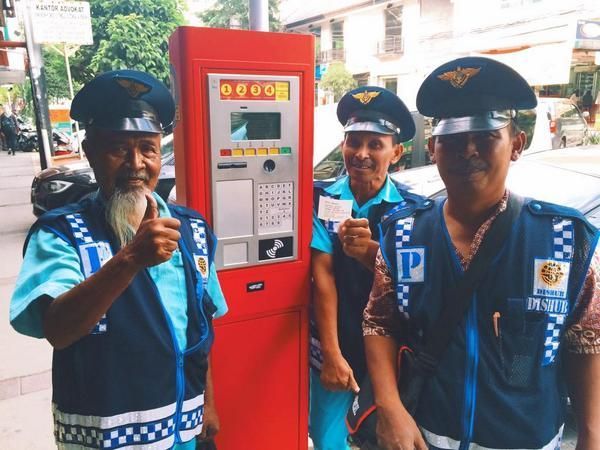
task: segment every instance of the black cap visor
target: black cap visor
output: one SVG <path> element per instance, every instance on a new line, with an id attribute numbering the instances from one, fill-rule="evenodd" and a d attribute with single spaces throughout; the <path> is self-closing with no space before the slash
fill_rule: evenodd
<path id="1" fill-rule="evenodd" d="M 92 121 L 89 125 L 97 128 L 115 131 L 121 131 L 142 132 L 162 134 L 163 130 L 159 122 L 148 118 L 127 118 L 117 118 L 105 120 L 100 120 Z"/>
<path id="2" fill-rule="evenodd" d="M 469 116 L 442 118 L 435 126 L 432 132 L 433 136 L 449 135 L 470 132 L 477 132 L 497 130 L 506 127 L 516 115 L 515 110 L 504 110 L 502 111 L 491 111 L 486 113 Z"/>

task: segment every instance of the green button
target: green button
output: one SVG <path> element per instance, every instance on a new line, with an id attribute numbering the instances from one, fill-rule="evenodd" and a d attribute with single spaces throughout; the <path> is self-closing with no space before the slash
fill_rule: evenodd
<path id="1" fill-rule="evenodd" d="M 291 147 L 281 147 L 280 152 L 282 154 L 291 154 Z"/>

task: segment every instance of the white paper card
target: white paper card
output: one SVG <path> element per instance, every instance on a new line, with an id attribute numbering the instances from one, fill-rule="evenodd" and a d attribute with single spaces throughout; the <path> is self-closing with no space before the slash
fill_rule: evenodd
<path id="1" fill-rule="evenodd" d="M 318 212 L 318 218 L 324 220 L 335 222 L 341 222 L 351 217 L 353 201 L 351 200 L 339 200 L 328 197 L 320 196 Z"/>

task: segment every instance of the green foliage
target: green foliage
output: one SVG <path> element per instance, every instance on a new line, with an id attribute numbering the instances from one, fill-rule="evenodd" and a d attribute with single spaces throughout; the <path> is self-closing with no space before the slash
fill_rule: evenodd
<path id="1" fill-rule="evenodd" d="M 339 101 L 343 94 L 357 86 L 357 81 L 353 78 L 351 73 L 347 70 L 343 63 L 339 62 L 334 62 L 329 65 L 320 82 L 320 87 L 325 90 L 331 92 L 334 96 L 334 102 Z"/>
<path id="2" fill-rule="evenodd" d="M 70 97 L 64 56 L 51 49 L 45 47 L 43 50 L 44 70 L 46 79 L 47 97 L 50 102 L 57 102 L 61 99 L 68 98 Z"/>
<path id="3" fill-rule="evenodd" d="M 99 73 L 109 70 L 126 68 L 146 71 L 168 84 L 169 80 L 168 38 L 177 26 L 183 24 L 183 13 L 179 0 L 90 0 L 94 44 L 90 46 L 82 46 L 72 59 L 72 71 L 74 79 L 81 83 L 85 83 Z"/>
<path id="4" fill-rule="evenodd" d="M 217 0 L 214 6 L 199 14 L 199 16 L 205 26 L 220 28 L 229 28 L 232 22 L 239 24 L 240 29 L 249 29 L 249 0 Z M 282 27 L 279 17 L 279 6 L 280 0 L 268 0 L 269 18 L 269 27 L 270 31 L 280 31 Z"/>

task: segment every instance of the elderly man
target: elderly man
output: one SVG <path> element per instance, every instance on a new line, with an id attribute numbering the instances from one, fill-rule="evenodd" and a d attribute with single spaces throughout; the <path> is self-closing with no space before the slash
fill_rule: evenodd
<path id="1" fill-rule="evenodd" d="M 536 107 L 536 98 L 526 81 L 509 67 L 488 58 L 470 57 L 453 60 L 435 69 L 423 83 L 416 98 L 420 113 L 437 118 L 429 145 L 430 156 L 437 166 L 447 189 L 447 198 L 436 200 L 433 206 L 408 219 L 399 218 L 388 226 L 376 261 L 374 286 L 364 316 L 364 330 L 368 364 L 378 408 L 378 437 L 382 449 L 552 449 L 559 448 L 565 419 L 567 377 L 571 377 L 571 397 L 578 416 L 579 449 L 600 449 L 600 354 L 598 313 L 600 309 L 600 255 L 597 232 L 577 210 L 529 199 L 521 199 L 506 190 L 505 182 L 511 161 L 517 161 L 527 141 L 524 133 L 519 130 L 517 110 Z M 478 268 L 479 250 L 491 255 L 464 304 L 467 311 L 458 325 L 454 324 L 451 337 L 427 376 L 413 415 L 408 414 L 396 387 L 396 357 L 399 334 L 418 351 L 426 345 L 438 318 L 464 299 L 448 296 L 449 289 Z M 506 224 L 507 239 L 492 247 L 495 222 Z M 401 230 L 402 240 L 395 239 Z"/>
<path id="2" fill-rule="evenodd" d="M 99 191 L 92 197 L 45 214 L 32 227 L 25 243 L 24 261 L 11 304 L 11 324 L 21 333 L 48 340 L 54 348 L 53 367 L 53 408 L 56 442 L 60 449 L 111 448 L 195 449 L 196 435 L 207 439 L 218 430 L 218 420 L 213 405 L 208 355 L 213 339 L 212 318 L 225 312 L 226 308 L 212 261 L 216 240 L 200 214 L 183 207 L 168 207 L 154 192 L 161 166 L 161 137 L 164 127 L 172 123 L 175 107 L 167 87 L 148 74 L 131 70 L 119 70 L 102 74 L 84 86 L 74 98 L 71 109 L 71 118 L 85 123 L 87 134 L 83 147 L 98 182 Z"/>
<path id="3" fill-rule="evenodd" d="M 344 420 L 353 397 L 366 373 L 366 367 L 361 327 L 362 313 L 373 281 L 372 268 L 378 245 L 378 225 L 382 217 L 404 201 L 403 194 L 387 175 L 389 167 L 400 160 L 403 149 L 402 143 L 412 138 L 415 132 L 414 120 L 402 101 L 393 93 L 380 87 L 366 86 L 347 92 L 339 102 L 337 114 L 345 133 L 342 145 L 342 153 L 348 174 L 332 182 L 319 182 L 315 184 L 314 195 L 315 201 L 312 246 L 314 293 L 314 319 L 311 342 L 311 364 L 310 433 L 317 450 L 338 450 L 349 449 L 347 442 L 348 433 Z"/>

